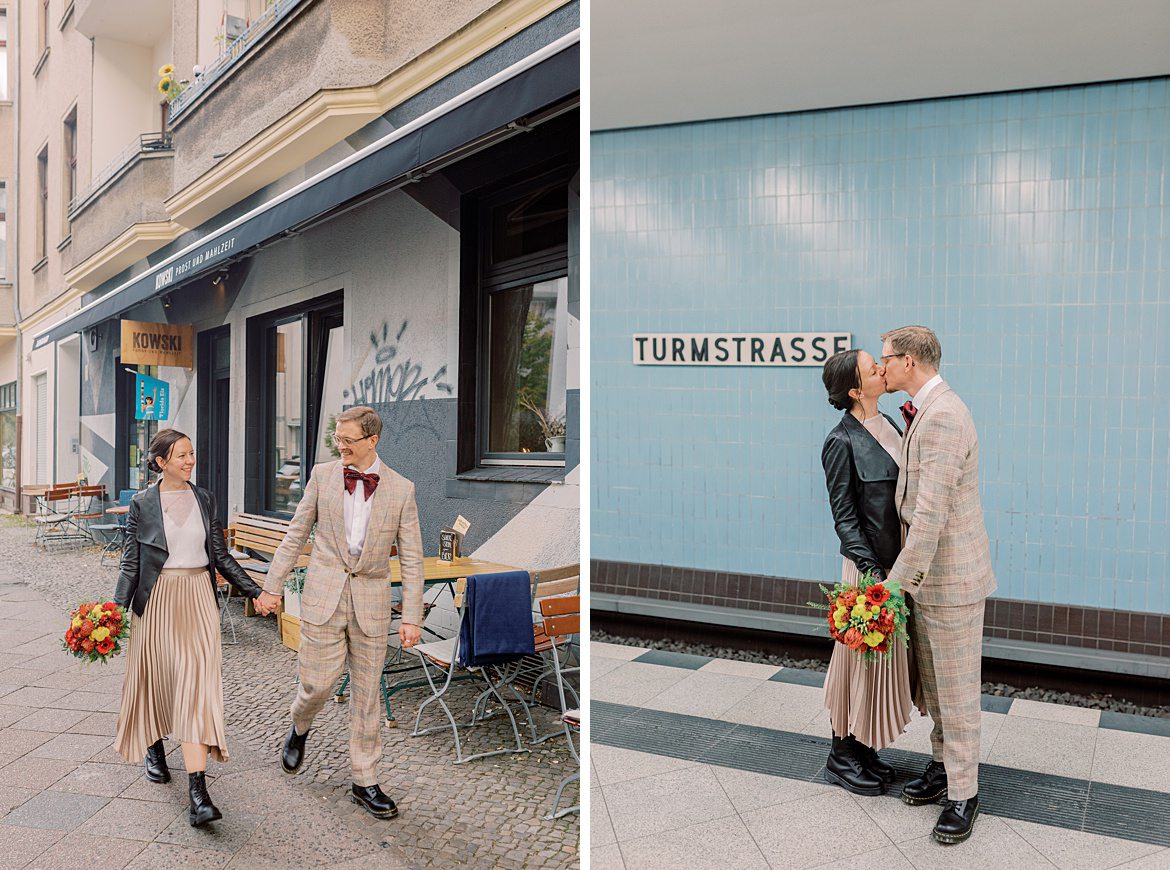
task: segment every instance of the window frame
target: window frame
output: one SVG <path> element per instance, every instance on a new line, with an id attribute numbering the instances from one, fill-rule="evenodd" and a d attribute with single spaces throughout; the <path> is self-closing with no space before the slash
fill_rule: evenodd
<path id="1" fill-rule="evenodd" d="M 481 467 L 565 467 L 567 457 L 565 452 L 524 453 L 489 450 L 491 372 L 488 328 L 490 300 L 493 294 L 526 285 L 567 278 L 569 273 L 569 240 L 534 253 L 526 254 L 497 263 L 492 262 L 492 211 L 499 206 L 523 198 L 526 194 L 547 186 L 550 182 L 563 183 L 568 206 L 568 188 L 575 170 L 571 165 L 562 163 L 518 180 L 514 179 L 494 187 L 476 201 L 477 249 L 477 301 L 476 358 L 481 376 L 475 394 L 475 465 Z"/>
<path id="2" fill-rule="evenodd" d="M 47 142 L 36 155 L 37 170 L 37 208 L 35 232 L 35 259 L 38 264 L 48 256 L 48 182 L 49 150 Z"/>
<path id="3" fill-rule="evenodd" d="M 70 205 L 77 192 L 77 137 L 78 111 L 76 102 L 67 113 L 63 121 L 63 139 L 62 143 L 63 177 L 62 239 L 71 236 Z"/>
<path id="4" fill-rule="evenodd" d="M 268 373 L 250 394 L 246 414 L 246 446 L 245 503 L 249 512 L 275 518 L 290 519 L 295 512 L 272 509 L 275 471 L 271 446 L 275 408 L 276 330 L 278 326 L 298 321 L 302 323 L 301 461 L 300 480 L 303 494 L 313 465 L 311 451 L 316 448 L 315 440 L 321 412 L 321 403 L 312 400 L 322 392 L 329 329 L 344 325 L 344 290 L 339 290 L 320 297 L 248 318 L 246 328 L 248 370 Z"/>

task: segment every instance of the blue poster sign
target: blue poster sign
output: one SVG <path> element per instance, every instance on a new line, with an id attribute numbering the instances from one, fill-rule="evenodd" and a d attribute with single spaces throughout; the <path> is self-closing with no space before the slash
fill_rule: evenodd
<path id="1" fill-rule="evenodd" d="M 169 415 L 169 383 L 146 375 L 136 373 L 136 419 L 143 420 L 166 420 Z"/>

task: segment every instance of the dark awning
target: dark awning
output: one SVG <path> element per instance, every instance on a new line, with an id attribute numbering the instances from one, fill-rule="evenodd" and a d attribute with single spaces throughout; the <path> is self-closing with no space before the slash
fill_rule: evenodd
<path id="1" fill-rule="evenodd" d="M 36 337 L 34 349 L 94 326 L 197 277 L 294 228 L 300 227 L 367 194 L 400 183 L 503 131 L 516 130 L 515 122 L 567 101 L 579 92 L 579 30 L 566 36 L 404 126 L 303 183 L 204 237 L 91 303 Z"/>

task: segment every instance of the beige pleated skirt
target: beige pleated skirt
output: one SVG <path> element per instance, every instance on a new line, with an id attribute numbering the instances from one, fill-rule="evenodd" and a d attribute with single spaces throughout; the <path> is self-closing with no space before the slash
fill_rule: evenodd
<path id="1" fill-rule="evenodd" d="M 910 720 L 913 697 L 911 689 L 911 666 L 907 648 L 895 644 L 887 655 L 891 659 L 888 665 L 879 661 L 866 665 L 860 656 L 839 643 L 835 643 L 825 682 L 825 700 L 834 734 L 839 737 L 853 734 L 858 741 L 877 750 L 890 745 L 906 728 Z M 852 560 L 844 559 L 841 582 L 857 585 L 860 575 Z"/>
<path id="2" fill-rule="evenodd" d="M 164 569 L 155 584 L 142 617 L 132 617 L 127 662 L 114 747 L 128 762 L 142 761 L 148 746 L 168 734 L 177 741 L 209 745 L 210 755 L 221 763 L 229 760 L 225 735 L 222 681 L 222 653 L 218 611 L 208 569 Z"/>

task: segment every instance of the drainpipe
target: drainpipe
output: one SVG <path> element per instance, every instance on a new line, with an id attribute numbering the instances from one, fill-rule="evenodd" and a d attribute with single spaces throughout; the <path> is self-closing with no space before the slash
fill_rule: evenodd
<path id="1" fill-rule="evenodd" d="M 21 233 L 18 228 L 21 153 L 20 144 L 21 113 L 20 88 L 22 77 L 20 65 L 20 51 L 22 43 L 20 32 L 20 11 L 22 3 L 9 4 L 9 32 L 16 35 L 16 40 L 9 40 L 13 47 L 16 75 L 11 77 L 13 116 L 13 133 L 14 141 L 12 153 L 14 158 L 12 188 L 8 193 L 8 226 L 15 230 L 11 233 L 13 248 L 13 310 L 16 329 L 16 390 L 17 396 L 16 419 L 16 461 L 15 482 L 16 513 L 23 513 L 22 507 L 23 419 L 22 415 L 23 401 L 23 333 L 21 327 L 22 317 L 20 303 L 20 273 L 19 269 Z"/>

